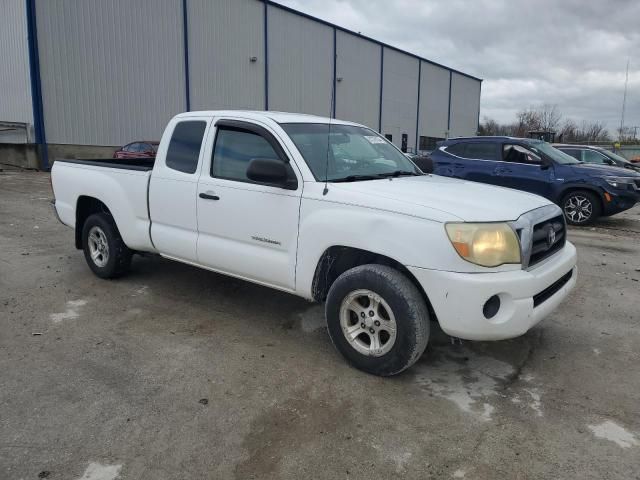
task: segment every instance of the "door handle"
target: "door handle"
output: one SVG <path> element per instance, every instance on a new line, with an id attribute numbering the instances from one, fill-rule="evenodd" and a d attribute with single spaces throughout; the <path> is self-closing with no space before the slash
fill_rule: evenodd
<path id="1" fill-rule="evenodd" d="M 200 198 L 210 200 L 218 200 L 221 198 L 218 196 L 205 193 L 200 193 L 199 196 Z"/>

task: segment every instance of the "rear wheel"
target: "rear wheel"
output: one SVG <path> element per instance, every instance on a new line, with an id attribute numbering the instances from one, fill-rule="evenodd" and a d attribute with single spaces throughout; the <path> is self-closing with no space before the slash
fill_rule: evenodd
<path id="1" fill-rule="evenodd" d="M 571 192 L 564 197 L 562 204 L 563 211 L 567 222 L 572 225 L 587 225 L 593 223 L 601 214 L 601 206 L 599 200 L 596 195 L 591 192 L 583 190 L 580 190 Z"/>
<path id="2" fill-rule="evenodd" d="M 329 333 L 334 344 L 340 353 L 355 367 L 369 373 L 382 376 L 390 376 L 401 372 L 416 362 L 426 348 L 429 336 L 429 315 L 425 301 L 415 285 L 405 276 L 391 267 L 373 264 L 353 268 L 342 274 L 332 285 L 326 301 L 326 314 Z"/>
<path id="3" fill-rule="evenodd" d="M 104 213 L 89 215 L 85 222 L 82 231 L 82 242 L 85 258 L 90 268 L 99 278 L 115 278 L 127 272 L 130 266 L 132 256 L 132 252 L 124 243 L 112 217 Z"/>

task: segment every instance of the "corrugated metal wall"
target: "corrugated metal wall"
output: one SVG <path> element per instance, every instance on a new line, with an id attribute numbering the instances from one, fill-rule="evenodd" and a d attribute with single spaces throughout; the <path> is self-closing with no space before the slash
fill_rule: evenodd
<path id="1" fill-rule="evenodd" d="M 440 138 L 446 138 L 449 102 L 449 70 L 422 61 L 421 74 L 420 108 L 419 129 L 419 135 L 424 136 Z"/>
<path id="2" fill-rule="evenodd" d="M 480 96 L 480 82 L 478 81 L 453 72 L 452 76 L 451 93 L 451 113 L 450 136 L 471 136 L 476 135 L 478 127 L 479 100 Z"/>
<path id="3" fill-rule="evenodd" d="M 382 112 L 382 134 L 391 134 L 393 143 L 400 147 L 402 134 L 408 134 L 408 148 L 413 149 L 415 145 L 415 136 L 417 116 L 418 90 L 419 62 L 416 58 L 385 47 L 384 52 L 383 73 Z"/>
<path id="4" fill-rule="evenodd" d="M 136 139 L 159 139 L 168 118 L 187 109 L 187 95 L 192 109 L 247 108 L 291 111 L 330 116 L 335 101 L 336 117 L 363 123 L 393 136 L 393 142 L 400 146 L 403 132 L 407 134 L 410 151 L 416 146 L 416 121 L 419 116 L 418 135 L 444 137 L 451 108 L 450 135 L 470 135 L 477 130 L 480 82 L 454 72 L 449 106 L 449 70 L 323 22 L 262 0 L 188 0 L 185 25 L 182 0 L 50 0 L 34 2 L 36 9 L 44 120 L 47 142 L 57 144 L 120 145 Z M 5 97 L 0 104 L 0 120 L 32 121 L 28 60 L 26 4 L 25 0 L 2 0 L 3 13 L 0 20 L 0 54 L 4 63 L 18 67 L 0 70 Z M 189 71 L 185 71 L 185 31 L 188 37 Z M 335 71 L 337 97 L 331 101 Z M 383 77 L 381 98 L 381 64 Z"/>
<path id="5" fill-rule="evenodd" d="M 189 68 L 191 104 L 191 110 L 232 109 L 265 109 L 264 3 L 255 1 L 219 0 L 188 0 Z M 252 62 L 251 57 L 255 57 L 256 61 Z"/>
<path id="6" fill-rule="evenodd" d="M 28 47 L 27 34 L 27 25 L 26 4 L 24 0 L 1 0 L 0 7 L 0 121 L 33 123 L 33 116 L 31 98 Z"/>
<path id="7" fill-rule="evenodd" d="M 336 39 L 336 59 L 337 63 L 336 72 L 336 117 L 342 119 L 364 124 L 376 130 L 379 128 L 379 106 L 380 86 L 381 46 L 370 41 L 342 31 L 338 31 Z"/>
<path id="8" fill-rule="evenodd" d="M 37 23 L 46 135 L 48 143 L 119 145 L 137 139 L 159 139 L 168 120 L 175 114 L 185 110 L 185 94 L 181 0 L 112 0 L 108 1 L 96 0 L 49 0 L 37 2 Z"/>
<path id="9" fill-rule="evenodd" d="M 332 110 L 331 94 L 333 79 L 333 28 L 273 6 L 268 7 L 268 59 L 269 109 L 329 116 Z"/>

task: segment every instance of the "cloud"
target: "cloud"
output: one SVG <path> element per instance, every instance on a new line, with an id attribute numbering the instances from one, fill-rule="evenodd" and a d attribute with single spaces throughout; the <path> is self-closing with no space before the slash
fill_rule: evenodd
<path id="1" fill-rule="evenodd" d="M 605 2 L 594 0 L 541 0 L 535 1 L 479 0 L 278 0 L 283 4 L 484 79 L 480 114 L 505 122 L 512 121 L 517 111 L 536 104 L 557 104 L 563 115 L 577 120 L 604 121 L 612 132 L 619 126 L 623 95 L 626 61 L 630 59 L 630 66 L 625 125 L 640 125 L 640 29 L 636 26 L 640 13 L 640 2 L 636 0 L 612 0 Z"/>

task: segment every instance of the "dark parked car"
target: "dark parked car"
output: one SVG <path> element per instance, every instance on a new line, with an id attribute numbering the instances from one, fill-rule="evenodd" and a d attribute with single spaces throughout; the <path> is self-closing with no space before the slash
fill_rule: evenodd
<path id="1" fill-rule="evenodd" d="M 574 225 L 582 225 L 590 223 L 600 216 L 612 215 L 633 207 L 640 199 L 640 174 L 624 169 L 583 163 L 540 140 L 508 137 L 469 137 L 449 139 L 439 143 L 437 149 L 432 152 L 433 173 L 527 191 L 548 198 L 563 209 L 567 222 Z"/>
<path id="2" fill-rule="evenodd" d="M 554 147 L 572 156 L 578 160 L 587 163 L 613 166 L 631 169 L 640 172 L 640 165 L 634 163 L 615 153 L 601 147 L 595 146 L 583 145 L 553 144 Z"/>
<path id="3" fill-rule="evenodd" d="M 124 159 L 135 158 L 155 158 L 159 142 L 157 141 L 137 141 L 128 144 L 122 147 L 118 150 L 114 152 L 113 158 L 120 158 Z"/>

